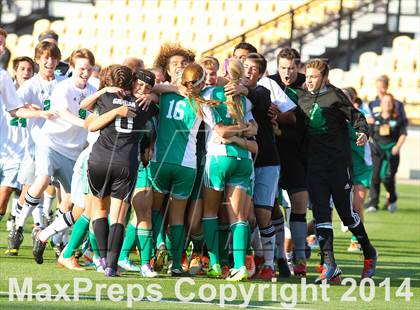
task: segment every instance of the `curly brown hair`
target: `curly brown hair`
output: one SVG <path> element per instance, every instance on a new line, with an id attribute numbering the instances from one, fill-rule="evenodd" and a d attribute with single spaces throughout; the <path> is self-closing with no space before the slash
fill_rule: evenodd
<path id="1" fill-rule="evenodd" d="M 186 58 L 189 63 L 194 62 L 195 58 L 195 53 L 191 50 L 187 49 L 183 47 L 178 43 L 164 43 L 161 47 L 159 52 L 154 62 L 154 67 L 157 67 L 161 69 L 165 77 L 165 80 L 170 81 L 171 79 L 167 71 L 169 62 L 169 59 L 173 56 L 182 56 Z"/>

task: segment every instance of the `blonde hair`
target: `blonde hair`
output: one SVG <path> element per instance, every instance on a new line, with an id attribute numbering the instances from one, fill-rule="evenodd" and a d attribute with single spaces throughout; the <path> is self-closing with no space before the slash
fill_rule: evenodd
<path id="1" fill-rule="evenodd" d="M 200 106 L 204 104 L 210 105 L 212 106 L 220 104 L 222 102 L 215 100 L 206 100 L 200 97 L 200 92 L 202 88 L 200 85 L 205 81 L 205 71 L 202 66 L 196 63 L 191 63 L 183 70 L 181 85 L 186 88 L 186 92 L 187 98 L 191 106 L 195 112 L 201 116 L 202 114 Z"/>
<path id="2" fill-rule="evenodd" d="M 219 69 L 220 65 L 218 60 L 217 59 L 217 58 L 210 56 L 206 56 L 199 60 L 200 65 L 207 69 L 213 69 L 217 71 Z"/>
<path id="3" fill-rule="evenodd" d="M 78 58 L 80 58 L 87 59 L 92 67 L 93 66 L 95 65 L 95 59 L 94 55 L 89 49 L 83 48 L 81 49 L 80 49 L 73 51 L 70 57 L 70 66 L 73 67 L 75 66 L 75 60 Z"/>
<path id="4" fill-rule="evenodd" d="M 306 65 L 306 69 L 312 68 L 315 69 L 319 70 L 322 76 L 323 77 L 324 77 L 328 76 L 329 72 L 329 67 L 326 60 L 320 59 L 313 59 L 309 61 L 308 61 Z"/>
<path id="5" fill-rule="evenodd" d="M 229 112 L 236 124 L 240 125 L 244 125 L 244 112 L 242 107 L 241 96 L 237 95 L 230 95 L 226 97 L 226 103 L 228 107 Z M 243 65 L 241 61 L 233 58 L 225 59 L 225 66 L 226 74 L 230 82 L 238 86 L 240 79 L 244 73 Z"/>

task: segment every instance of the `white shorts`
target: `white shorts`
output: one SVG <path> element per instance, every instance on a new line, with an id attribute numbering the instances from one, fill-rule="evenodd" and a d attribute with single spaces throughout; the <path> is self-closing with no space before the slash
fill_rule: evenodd
<path id="1" fill-rule="evenodd" d="M 253 197 L 254 199 L 254 204 L 256 207 L 265 208 L 271 210 L 273 206 L 275 201 L 278 181 L 279 180 L 280 166 L 267 166 L 255 168 L 255 181 Z"/>
<path id="2" fill-rule="evenodd" d="M 35 159 L 30 153 L 25 151 L 25 154 L 23 159 L 20 165 L 20 167 L 18 175 L 18 180 L 20 184 L 25 185 L 32 185 L 35 179 Z"/>
<path id="3" fill-rule="evenodd" d="M 21 189 L 21 185 L 18 181 L 18 176 L 19 172 L 20 164 L 19 162 L 10 162 L 6 161 L 4 162 L 0 162 L 0 186 L 3 187 L 3 186 L 12 188 Z"/>
<path id="4" fill-rule="evenodd" d="M 71 202 L 75 205 L 81 208 L 85 207 L 84 195 L 88 193 L 86 188 L 89 188 L 87 178 L 87 163 L 92 148 L 88 147 L 81 153 L 76 161 L 73 169 L 73 173 L 71 183 Z"/>
<path id="5" fill-rule="evenodd" d="M 53 177 L 58 180 L 66 193 L 70 193 L 71 189 L 71 180 L 75 163 L 76 162 L 55 151 L 51 148 L 46 146 L 37 146 L 36 150 L 35 159 L 35 165 L 36 167 L 35 172 L 35 176 L 46 176 Z"/>

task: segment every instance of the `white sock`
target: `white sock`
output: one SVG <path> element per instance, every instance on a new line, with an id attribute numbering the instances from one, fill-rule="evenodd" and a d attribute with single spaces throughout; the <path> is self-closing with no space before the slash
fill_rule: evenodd
<path id="1" fill-rule="evenodd" d="M 32 214 L 34 224 L 42 228 L 44 227 L 43 219 L 42 214 L 42 204 L 39 204 L 33 209 Z"/>
<path id="2" fill-rule="evenodd" d="M 50 225 L 40 232 L 39 236 L 39 240 L 43 242 L 47 241 L 49 237 L 50 237 L 59 232 L 63 232 L 66 229 L 70 227 L 74 224 L 74 219 L 71 211 L 69 211 L 65 213 L 56 218 Z"/>
<path id="3" fill-rule="evenodd" d="M 50 219 L 50 215 L 53 201 L 55 198 L 55 196 L 52 196 L 45 192 L 44 193 L 43 211 L 44 216 L 48 219 Z"/>
<path id="4" fill-rule="evenodd" d="M 264 256 L 262 243 L 261 240 L 260 232 L 258 227 L 256 227 L 251 236 L 251 244 L 253 249 L 254 249 L 256 256 L 261 257 L 263 257 Z"/>
<path id="5" fill-rule="evenodd" d="M 267 227 L 260 230 L 261 234 L 261 241 L 263 250 L 263 254 L 265 262 L 264 265 L 274 268 L 274 248 L 276 235 L 275 237 L 275 231 L 274 227 L 271 225 Z"/>
<path id="6" fill-rule="evenodd" d="M 17 228 L 21 227 L 23 228 L 29 215 L 33 210 L 40 202 L 41 198 L 32 197 L 28 192 L 25 197 L 25 201 L 19 214 L 16 219 L 16 226 Z"/>
<path id="7" fill-rule="evenodd" d="M 58 233 L 54 234 L 52 238 L 52 243 L 55 245 L 60 245 L 62 243 L 63 237 L 62 231 Z"/>
<path id="8" fill-rule="evenodd" d="M 12 205 L 11 214 L 12 216 L 16 216 L 16 210 L 18 201 L 18 197 L 17 199 L 15 195 L 12 200 Z"/>
<path id="9" fill-rule="evenodd" d="M 275 240 L 277 251 L 277 256 L 278 260 L 280 258 L 284 259 L 286 258 L 284 245 L 285 241 L 284 226 L 284 221 L 283 217 L 279 219 L 272 220 L 273 225 L 275 229 Z"/>

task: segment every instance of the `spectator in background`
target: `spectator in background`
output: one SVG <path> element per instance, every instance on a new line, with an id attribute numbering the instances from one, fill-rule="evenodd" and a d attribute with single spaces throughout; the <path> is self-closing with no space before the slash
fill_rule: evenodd
<path id="1" fill-rule="evenodd" d="M 133 73 L 137 71 L 137 69 L 144 69 L 144 61 L 141 59 L 133 57 L 129 57 L 125 59 L 122 65 L 129 67 L 133 72 Z"/>
<path id="2" fill-rule="evenodd" d="M 217 74 L 220 65 L 218 60 L 214 57 L 210 56 L 206 56 L 199 61 L 199 64 L 203 66 L 205 70 L 206 74 L 205 85 L 208 86 L 214 86 L 218 85 L 219 78 Z"/>
<path id="3" fill-rule="evenodd" d="M 14 78 L 16 89 L 18 89 L 25 81 L 30 79 L 34 74 L 34 66 L 35 68 L 34 62 L 30 57 L 26 56 L 21 56 L 23 57 L 18 57 L 13 60 L 13 64 Z"/>
<path id="4" fill-rule="evenodd" d="M 234 47 L 233 57 L 236 59 L 240 60 L 242 63 L 246 59 L 247 55 L 251 53 L 257 53 L 257 49 L 251 44 L 246 42 L 241 42 Z"/>
<path id="5" fill-rule="evenodd" d="M 161 69 L 157 67 L 153 67 L 153 68 L 147 70 L 153 72 L 155 75 L 155 84 L 160 84 L 164 82 L 165 82 L 165 77 L 162 70 Z"/>
<path id="6" fill-rule="evenodd" d="M 10 60 L 11 55 L 9 50 L 6 46 L 6 43 L 7 33 L 2 27 L 0 30 L 0 67 L 4 69 L 5 70 L 7 70 L 8 64 Z"/>
<path id="7" fill-rule="evenodd" d="M 369 102 L 369 107 L 373 114 L 375 113 L 379 113 L 381 108 L 381 99 L 388 93 L 389 83 L 389 77 L 386 75 L 382 75 L 376 79 L 376 83 L 377 95 L 374 101 Z M 406 127 L 408 124 L 408 120 L 406 116 L 405 109 L 403 103 L 399 101 L 394 99 L 395 105 L 395 109 L 400 117 L 401 117 L 404 124 Z M 367 116 L 367 120 L 370 125 L 374 124 L 373 123 L 373 118 Z"/>
<path id="8" fill-rule="evenodd" d="M 398 167 L 400 158 L 399 156 L 400 150 L 407 136 L 406 124 L 406 120 L 403 115 L 399 114 L 398 108 L 395 98 L 390 94 L 384 94 L 380 101 L 380 111 L 372 114 L 374 122 L 371 126 L 371 144 L 373 167 L 373 173 L 370 191 L 370 199 L 367 205 L 367 212 L 376 212 L 378 208 L 381 181 L 384 185 L 389 195 L 385 206 L 390 212 L 394 212 L 397 207 L 396 203 L 397 199 L 395 181 L 395 177 Z"/>

